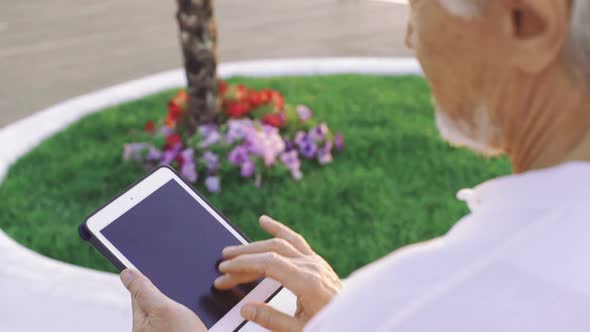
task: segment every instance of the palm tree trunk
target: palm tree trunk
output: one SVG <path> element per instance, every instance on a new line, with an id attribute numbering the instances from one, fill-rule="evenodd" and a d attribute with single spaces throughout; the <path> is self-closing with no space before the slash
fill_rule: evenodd
<path id="1" fill-rule="evenodd" d="M 217 30 L 214 15 L 214 0 L 176 0 L 178 5 L 177 18 L 180 31 L 180 39 L 188 83 L 189 107 L 187 116 L 189 136 L 194 133 L 199 124 L 219 121 L 220 107 L 220 101 L 218 93 L 217 74 Z"/>

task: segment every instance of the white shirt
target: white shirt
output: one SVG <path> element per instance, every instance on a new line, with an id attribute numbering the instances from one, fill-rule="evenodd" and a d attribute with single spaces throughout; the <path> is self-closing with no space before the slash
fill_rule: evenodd
<path id="1" fill-rule="evenodd" d="M 473 190 L 461 191 L 459 196 L 468 202 L 471 213 L 461 220 L 443 237 L 401 249 L 353 274 L 347 281 L 343 292 L 308 324 L 305 332 L 346 331 L 396 331 L 411 332 L 442 331 L 463 332 L 554 331 L 559 332 L 590 331 L 590 163 L 579 162 L 566 164 L 553 168 L 500 178 L 484 183 Z"/>

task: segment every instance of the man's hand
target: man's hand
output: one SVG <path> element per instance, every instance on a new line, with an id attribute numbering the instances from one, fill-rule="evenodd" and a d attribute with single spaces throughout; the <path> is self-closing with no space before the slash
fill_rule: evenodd
<path id="1" fill-rule="evenodd" d="M 238 285 L 254 281 L 262 277 L 269 277 L 279 282 L 294 293 L 298 299 L 297 311 L 294 318 L 278 311 L 263 303 L 254 303 L 245 305 L 241 312 L 243 317 L 275 332 L 281 332 L 302 331 L 305 324 L 333 299 L 342 287 L 341 281 L 329 264 L 312 250 L 303 237 L 282 224 L 264 215 L 260 220 L 261 227 L 276 238 L 240 246 L 224 248 L 223 255 L 226 260 L 220 264 L 219 269 L 224 274 L 215 281 L 215 287 L 221 290 L 230 289 Z"/>
<path id="2" fill-rule="evenodd" d="M 132 299 L 133 321 L 133 332 L 203 332 L 208 330 L 200 319 L 189 309 L 167 297 L 162 293 L 143 275 L 138 271 L 127 269 L 121 273 L 121 280 L 131 294 Z"/>

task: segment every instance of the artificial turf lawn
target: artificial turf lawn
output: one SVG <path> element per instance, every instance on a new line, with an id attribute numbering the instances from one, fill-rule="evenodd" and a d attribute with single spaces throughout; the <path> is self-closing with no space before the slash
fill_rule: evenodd
<path id="1" fill-rule="evenodd" d="M 342 276 L 402 246 L 444 234 L 468 209 L 454 197 L 457 190 L 510 171 L 508 162 L 503 159 L 483 159 L 463 150 L 456 150 L 441 142 L 434 125 L 429 89 L 423 79 L 415 77 L 338 76 L 255 79 L 235 78 L 233 82 L 242 82 L 257 88 L 270 87 L 282 91 L 289 103 L 305 103 L 315 111 L 318 118 L 327 120 L 331 127 L 344 133 L 347 145 L 346 150 L 336 156 L 333 164 L 323 168 L 304 165 L 304 180 L 300 182 L 287 178 L 267 182 L 260 190 L 236 177 L 225 177 L 221 194 L 208 194 L 203 190 L 207 197 L 251 238 L 257 240 L 267 237 L 257 226 L 257 216 L 267 214 L 285 222 L 305 237 L 315 249 L 329 261 Z M 4 183 L 0 184 L 0 228 L 22 244 L 50 257 L 83 266 L 110 271 L 115 271 L 106 260 L 78 237 L 77 227 L 86 216 L 144 174 L 143 167 L 121 161 L 123 143 L 134 141 L 133 130 L 141 129 L 146 120 L 162 118 L 167 100 L 174 94 L 174 90 L 115 107 L 87 117 L 44 142 L 13 165 Z"/>

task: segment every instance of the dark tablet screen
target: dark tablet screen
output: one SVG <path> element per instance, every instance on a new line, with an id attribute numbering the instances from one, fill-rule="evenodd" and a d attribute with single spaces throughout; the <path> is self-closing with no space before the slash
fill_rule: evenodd
<path id="1" fill-rule="evenodd" d="M 133 264 L 149 278 L 165 295 L 195 311 L 209 329 L 247 294 L 255 286 L 244 287 L 228 292 L 219 292 L 212 288 L 213 281 L 220 275 L 217 269 L 217 264 L 221 258 L 221 250 L 226 246 L 241 244 L 238 240 L 174 180 L 171 180 L 102 230 L 102 234 Z"/>

